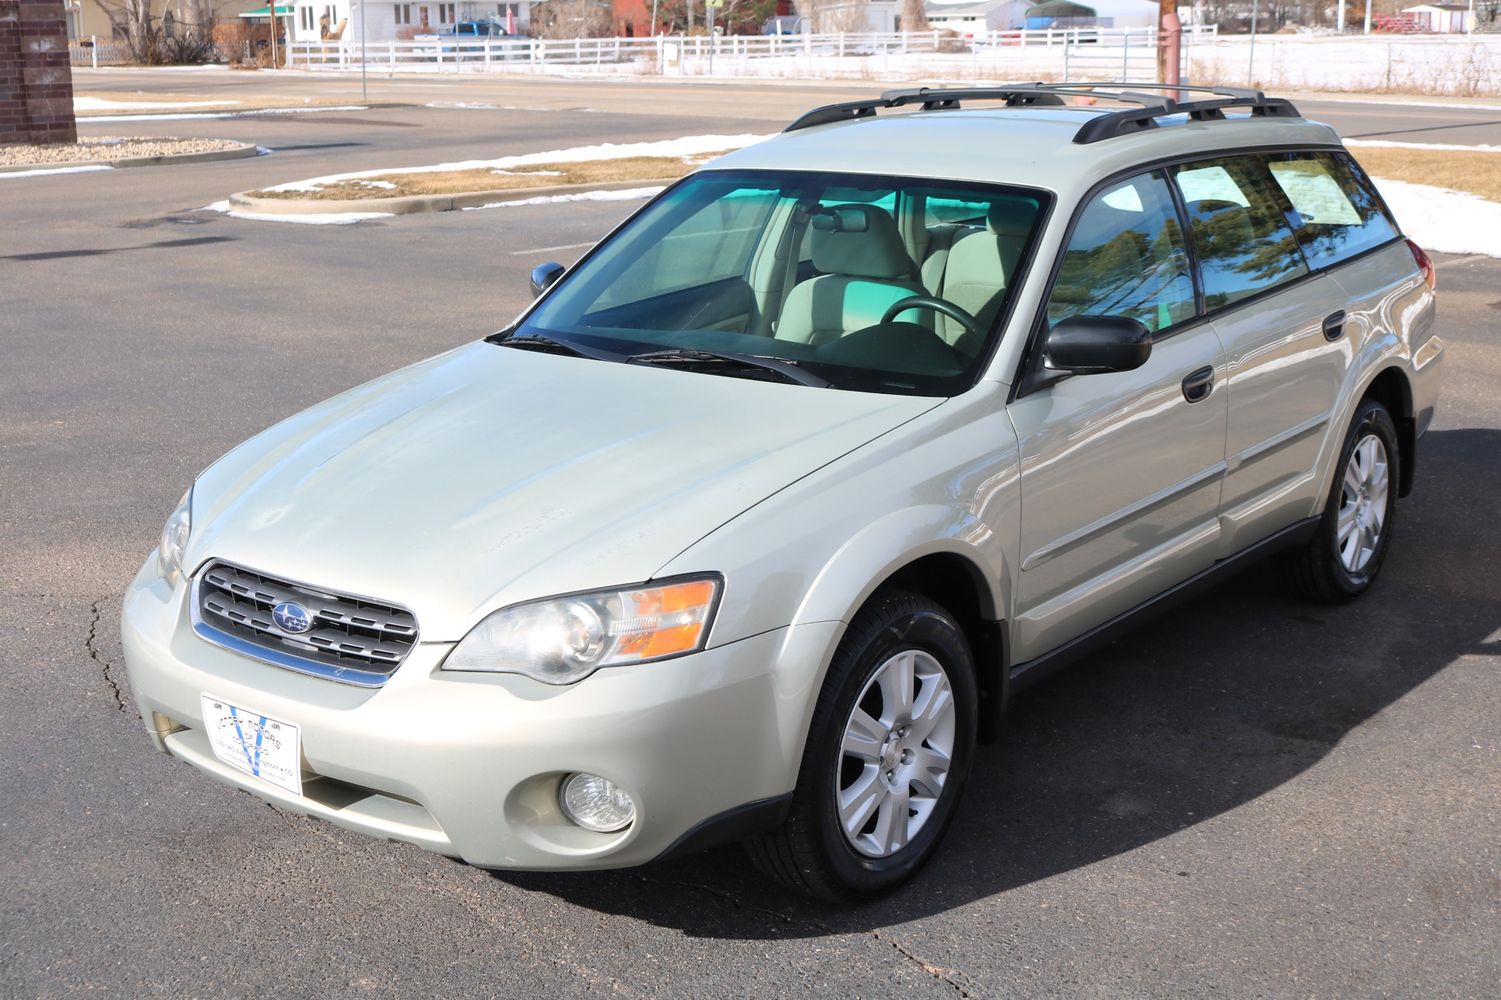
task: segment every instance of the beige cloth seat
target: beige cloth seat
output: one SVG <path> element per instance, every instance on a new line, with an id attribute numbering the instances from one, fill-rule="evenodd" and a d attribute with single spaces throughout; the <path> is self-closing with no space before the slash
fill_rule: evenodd
<path id="1" fill-rule="evenodd" d="M 777 339 L 819 345 L 880 322 L 887 308 L 897 301 L 925 292 L 892 216 L 880 207 L 862 204 L 842 204 L 820 210 L 811 220 L 810 242 L 813 265 L 821 274 L 796 285 L 785 300 L 775 334 Z M 920 322 L 915 313 L 902 318 Z"/>
<path id="2" fill-rule="evenodd" d="M 949 250 L 940 285 L 935 294 L 975 316 L 983 333 L 994 324 L 1007 287 L 1019 263 L 1038 211 L 1037 203 L 1027 199 L 1002 197 L 994 201 L 987 215 L 985 230 L 960 236 Z M 938 318 L 938 332 L 950 345 L 972 356 L 980 346 L 961 324 L 945 315 Z"/>

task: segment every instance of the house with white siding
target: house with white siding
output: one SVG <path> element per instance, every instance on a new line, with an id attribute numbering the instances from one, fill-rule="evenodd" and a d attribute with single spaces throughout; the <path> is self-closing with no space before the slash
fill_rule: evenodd
<path id="1" fill-rule="evenodd" d="M 318 0 L 311 2 L 292 0 L 293 16 L 289 19 L 288 36 L 294 43 L 361 39 L 360 18 L 368 12 L 368 22 L 364 36 L 368 41 L 383 41 L 410 37 L 415 34 L 440 33 L 451 31 L 455 23 L 465 21 L 492 21 L 524 35 L 528 33 L 533 0 L 440 0 Z"/>

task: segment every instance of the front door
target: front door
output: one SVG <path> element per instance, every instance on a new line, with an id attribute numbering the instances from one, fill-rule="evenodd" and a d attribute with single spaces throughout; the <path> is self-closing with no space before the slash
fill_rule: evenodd
<path id="1" fill-rule="evenodd" d="M 1227 418 L 1224 352 L 1213 326 L 1200 317 L 1184 236 L 1165 173 L 1154 171 L 1110 186 L 1090 201 L 1077 220 L 1048 301 L 1047 322 L 1075 315 L 1124 315 L 1140 320 L 1155 334 L 1150 359 L 1136 371 L 1068 377 L 1027 393 L 1009 407 L 1021 448 L 1021 559 L 1012 632 L 1014 661 L 1024 661 L 1054 649 L 1214 563 Z"/>

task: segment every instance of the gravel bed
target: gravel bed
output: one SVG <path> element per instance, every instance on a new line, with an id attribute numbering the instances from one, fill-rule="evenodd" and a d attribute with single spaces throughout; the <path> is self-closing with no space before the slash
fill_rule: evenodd
<path id="1" fill-rule="evenodd" d="M 221 139 L 108 137 L 96 138 L 90 137 L 71 144 L 36 144 L 0 145 L 0 167 L 26 165 L 65 165 L 70 163 L 208 152 L 238 148 L 242 143 Z"/>

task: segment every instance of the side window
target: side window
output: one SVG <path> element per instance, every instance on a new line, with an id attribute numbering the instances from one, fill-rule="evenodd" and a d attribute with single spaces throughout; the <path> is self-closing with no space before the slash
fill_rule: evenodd
<path id="1" fill-rule="evenodd" d="M 1365 250 L 1391 240 L 1399 234 L 1396 227 L 1383 211 L 1368 182 L 1343 155 L 1322 152 L 1293 154 L 1272 159 L 1269 165 L 1271 175 L 1294 209 L 1300 243 L 1311 267 L 1322 268 L 1335 264 Z"/>
<path id="2" fill-rule="evenodd" d="M 1260 158 L 1239 156 L 1191 164 L 1174 170 L 1175 181 L 1184 200 L 1197 256 L 1206 308 L 1214 310 L 1309 273 L 1297 240 L 1265 176 Z"/>
<path id="3" fill-rule="evenodd" d="M 1155 333 L 1195 316 L 1195 297 L 1183 235 L 1167 181 L 1160 170 L 1113 185 L 1093 198 L 1079 217 L 1064 255 L 1046 310 L 1050 324 L 1076 315 L 1112 315 L 1136 318 Z"/>

